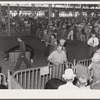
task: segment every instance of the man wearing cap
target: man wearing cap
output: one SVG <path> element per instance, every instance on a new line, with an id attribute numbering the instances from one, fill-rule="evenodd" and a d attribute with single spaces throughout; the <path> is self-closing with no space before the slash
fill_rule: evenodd
<path id="1" fill-rule="evenodd" d="M 97 53 L 96 52 L 92 58 L 92 62 L 89 66 L 88 68 L 88 72 L 90 77 L 90 81 L 96 81 L 100 80 L 100 55 Z"/>
<path id="2" fill-rule="evenodd" d="M 99 44 L 99 39 L 94 35 L 96 34 L 92 34 L 92 37 L 88 40 L 87 44 L 90 46 L 89 51 L 89 57 L 91 57 L 93 53 L 95 53 L 97 49 L 97 47 Z"/>
<path id="3" fill-rule="evenodd" d="M 67 40 L 61 39 L 60 38 L 60 43 L 58 44 L 62 45 L 63 49 L 63 50 L 65 53 L 66 55 L 66 50 L 64 46 L 64 45 L 66 41 Z"/>
<path id="4" fill-rule="evenodd" d="M 76 75 L 74 74 L 72 69 L 66 69 L 64 74 L 62 76 L 66 81 L 67 83 L 58 87 L 58 90 L 62 90 L 73 89 L 79 89 L 79 87 L 75 86 L 73 83 L 74 79 Z"/>

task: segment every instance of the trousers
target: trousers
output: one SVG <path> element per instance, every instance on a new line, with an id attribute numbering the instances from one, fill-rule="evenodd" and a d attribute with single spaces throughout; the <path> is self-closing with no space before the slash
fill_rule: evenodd
<path id="1" fill-rule="evenodd" d="M 24 54 L 22 58 L 22 54 L 20 54 L 17 61 L 15 68 L 16 69 L 20 69 L 20 67 L 23 60 L 24 62 L 28 69 L 29 68 L 31 67 L 31 64 L 28 60 Z"/>
<path id="2" fill-rule="evenodd" d="M 97 48 L 98 47 L 94 47 L 90 46 L 89 51 L 89 57 L 92 57 L 95 52 L 96 52 Z"/>

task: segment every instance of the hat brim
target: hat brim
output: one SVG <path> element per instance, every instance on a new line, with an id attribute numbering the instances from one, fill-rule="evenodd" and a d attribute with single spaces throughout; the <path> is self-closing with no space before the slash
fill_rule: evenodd
<path id="1" fill-rule="evenodd" d="M 72 79 L 76 77 L 76 75 L 74 73 L 72 77 L 68 77 L 64 74 L 61 76 L 65 79 Z"/>

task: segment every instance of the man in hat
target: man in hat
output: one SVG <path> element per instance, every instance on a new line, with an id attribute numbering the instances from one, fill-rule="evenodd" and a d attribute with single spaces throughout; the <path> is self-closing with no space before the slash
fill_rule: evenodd
<path id="1" fill-rule="evenodd" d="M 96 81 L 100 80 L 100 55 L 97 53 L 96 52 L 92 58 L 92 61 L 88 68 L 88 72 L 90 77 L 90 81 Z"/>
<path id="2" fill-rule="evenodd" d="M 73 83 L 74 79 L 76 75 L 74 74 L 72 69 L 66 69 L 64 74 L 62 76 L 66 81 L 67 83 L 58 87 L 58 90 L 62 90 L 73 89 L 79 89 L 79 87 L 75 86 Z"/>
<path id="3" fill-rule="evenodd" d="M 95 53 L 97 49 L 97 47 L 99 44 L 99 39 L 94 35 L 96 34 L 92 34 L 92 37 L 88 40 L 87 44 L 90 46 L 89 51 L 89 57 L 91 57 L 93 53 Z"/>

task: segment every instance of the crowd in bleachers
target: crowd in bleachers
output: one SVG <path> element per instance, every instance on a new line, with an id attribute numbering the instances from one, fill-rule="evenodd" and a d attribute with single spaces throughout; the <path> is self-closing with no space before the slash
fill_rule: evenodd
<path id="1" fill-rule="evenodd" d="M 47 42 L 49 41 L 48 38 L 48 36 L 49 38 L 51 34 L 55 34 L 57 38 L 57 39 L 62 38 L 66 40 L 68 40 L 66 39 L 72 40 L 76 39 L 82 41 L 87 42 L 92 33 L 95 33 L 98 38 L 100 39 L 100 35 L 99 37 L 100 31 L 100 19 L 82 20 L 84 21 L 72 20 L 60 20 L 56 19 L 52 21 L 51 20 L 49 24 L 45 21 L 38 21 L 40 22 L 36 21 L 37 28 L 38 27 L 36 31 L 36 36 L 41 38 L 41 40 L 43 40 Z"/>

